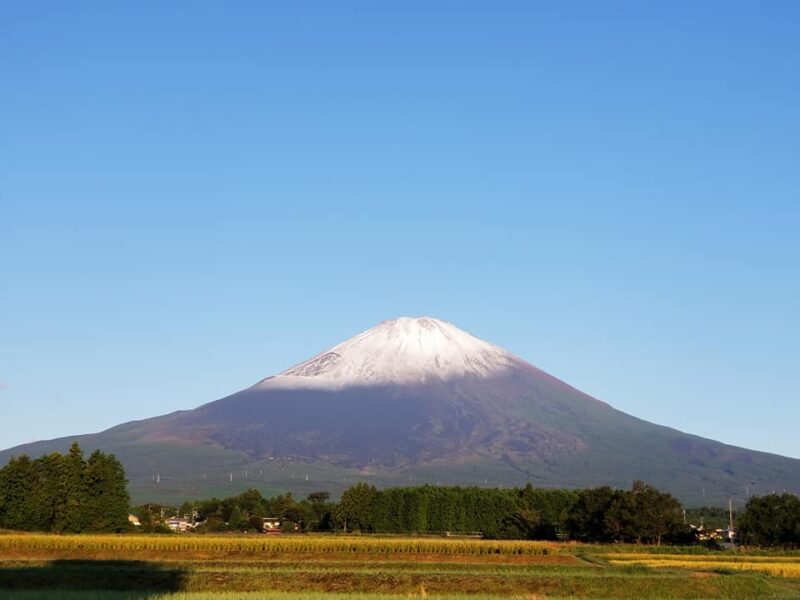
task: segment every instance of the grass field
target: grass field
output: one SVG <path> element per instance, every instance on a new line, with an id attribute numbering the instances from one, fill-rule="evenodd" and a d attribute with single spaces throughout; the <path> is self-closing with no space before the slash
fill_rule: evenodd
<path id="1" fill-rule="evenodd" d="M 59 536 L 28 534 L 0 534 L 0 600 L 80 599 L 115 600 L 222 600 L 230 599 L 315 600 L 367 600 L 434 597 L 442 599 L 516 598 L 529 600 L 551 598 L 800 598 L 800 557 L 775 553 L 714 553 L 701 549 L 654 548 L 630 546 L 599 546 L 534 542 L 505 542 L 464 539 L 319 536 L 247 537 L 179 536 Z"/>

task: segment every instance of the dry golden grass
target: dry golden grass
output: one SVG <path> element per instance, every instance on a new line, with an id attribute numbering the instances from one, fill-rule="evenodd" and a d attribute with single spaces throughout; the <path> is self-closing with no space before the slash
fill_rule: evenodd
<path id="1" fill-rule="evenodd" d="M 616 559 L 633 561 L 641 559 L 657 559 L 680 560 L 687 562 L 696 561 L 718 561 L 735 562 L 739 561 L 758 562 L 778 562 L 794 564 L 800 564 L 800 556 L 786 556 L 768 555 L 764 556 L 745 554 L 681 554 L 638 552 L 634 553 L 628 552 L 612 552 L 605 555 Z"/>
<path id="2" fill-rule="evenodd" d="M 779 577 L 800 578 L 800 557 L 766 557 L 723 555 L 719 556 L 697 555 L 657 555 L 642 553 L 621 553 L 607 556 L 608 563 L 616 566 L 635 565 L 653 568 L 676 568 L 687 569 L 748 571 L 762 573 Z"/>
<path id="3" fill-rule="evenodd" d="M 544 556 L 562 553 L 566 548 L 559 543 L 503 540 L 491 540 L 422 538 L 391 538 L 344 536 L 274 536 L 233 537 L 202 535 L 79 535 L 11 534 L 0 536 L 0 551 L 38 550 L 55 551 L 142 551 L 196 552 L 287 553 L 335 553 L 406 554 L 513 555 Z"/>

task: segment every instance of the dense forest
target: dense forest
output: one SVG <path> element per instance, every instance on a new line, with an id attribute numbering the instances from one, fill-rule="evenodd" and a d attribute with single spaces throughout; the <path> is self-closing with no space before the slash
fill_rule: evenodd
<path id="1" fill-rule="evenodd" d="M 332 516 L 333 523 L 339 528 L 352 531 L 399 533 L 466 533 L 479 532 L 488 537 L 554 539 L 563 529 L 563 523 L 577 493 L 569 490 L 533 488 L 530 484 L 523 488 L 499 489 L 495 488 L 418 486 L 379 490 L 362 482 L 345 491 Z"/>
<path id="2" fill-rule="evenodd" d="M 127 483 L 122 465 L 113 455 L 95 451 L 86 459 L 77 443 L 73 443 L 67 454 L 52 453 L 33 460 L 24 455 L 14 458 L 0 470 L 0 528 L 36 531 L 67 532 L 118 532 L 128 528 L 129 498 L 126 487 Z"/>
<path id="3" fill-rule="evenodd" d="M 380 490 L 365 483 L 359 483 L 347 489 L 338 502 L 332 502 L 327 492 L 317 492 L 300 501 L 288 494 L 266 499 L 255 489 L 233 497 L 184 503 L 181 507 L 166 507 L 150 504 L 134 509 L 146 530 L 162 530 L 162 515 L 190 515 L 203 526 L 197 531 L 260 530 L 263 517 L 280 518 L 286 530 L 405 534 L 477 534 L 490 538 L 529 539 L 571 539 L 602 542 L 626 541 L 647 543 L 684 542 L 690 538 L 680 503 L 673 497 L 642 482 L 635 482 L 631 490 L 625 491 L 605 487 L 580 490 L 548 489 L 535 488 L 529 484 L 522 488 L 437 487 L 428 485 Z"/>

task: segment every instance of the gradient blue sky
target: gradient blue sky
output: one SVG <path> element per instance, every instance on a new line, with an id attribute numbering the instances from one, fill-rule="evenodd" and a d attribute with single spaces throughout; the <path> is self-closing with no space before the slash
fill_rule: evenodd
<path id="1" fill-rule="evenodd" d="M 277 372 L 388 317 L 426 314 L 442 318 L 506 348 L 596 397 L 642 418 L 739 445 L 800 457 L 800 147 L 800 5 L 796 2 L 105 2 L 6 2 L 0 11 L 0 447 L 102 428 L 211 401 Z"/>

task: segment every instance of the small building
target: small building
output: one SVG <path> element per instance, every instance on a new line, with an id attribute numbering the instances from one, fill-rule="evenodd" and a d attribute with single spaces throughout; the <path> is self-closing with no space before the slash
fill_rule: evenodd
<path id="1" fill-rule="evenodd" d="M 711 541 L 723 544 L 733 544 L 735 541 L 735 530 L 730 528 L 712 528 L 706 529 L 702 524 L 698 526 L 694 525 L 690 525 L 690 527 L 699 541 Z"/>
<path id="2" fill-rule="evenodd" d="M 300 532 L 301 528 L 300 524 L 297 522 L 283 519 L 276 517 L 264 517 L 262 520 L 262 532 L 269 534 L 279 534 L 287 532 Z"/>
<path id="3" fill-rule="evenodd" d="M 194 526 L 191 521 L 191 520 L 185 517 L 173 517 L 166 520 L 166 524 L 171 530 L 176 531 L 184 532 L 194 528 Z"/>
<path id="4" fill-rule="evenodd" d="M 281 522 L 280 518 L 274 517 L 263 517 L 262 520 L 262 532 L 269 534 L 278 534 L 282 533 Z"/>
<path id="5" fill-rule="evenodd" d="M 128 521 L 132 526 L 136 527 L 140 527 L 141 525 L 140 521 L 138 517 L 130 513 L 128 517 Z"/>

